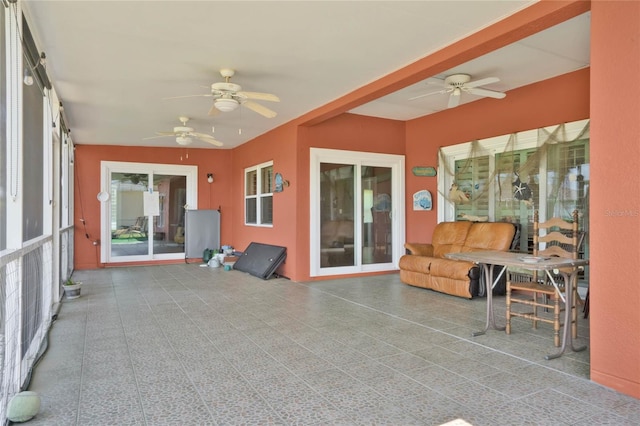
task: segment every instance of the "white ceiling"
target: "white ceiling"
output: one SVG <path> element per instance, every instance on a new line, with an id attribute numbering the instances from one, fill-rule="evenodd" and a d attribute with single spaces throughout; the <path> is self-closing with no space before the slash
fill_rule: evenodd
<path id="1" fill-rule="evenodd" d="M 75 144 L 98 144 L 177 147 L 174 137 L 142 140 L 180 124 L 177 116 L 186 115 L 197 132 L 212 133 L 230 149 L 401 68 L 536 2 L 532 1 L 242 1 L 83 1 L 25 0 L 25 13 L 40 50 L 46 53 L 48 73 L 62 101 Z M 439 78 L 462 71 L 477 79 L 494 76 L 501 80 L 485 88 L 506 91 L 585 67 L 589 64 L 589 13 L 435 76 Z M 221 81 L 220 68 L 234 68 L 237 74 L 230 80 L 248 91 L 275 93 L 282 99 L 280 103 L 257 101 L 279 113 L 270 120 L 244 107 L 232 112 L 208 116 L 212 98 L 200 97 L 167 100 L 163 98 L 209 93 L 210 84 Z M 447 108 L 447 95 L 435 95 L 408 102 L 409 98 L 434 89 L 424 81 L 351 110 L 358 114 L 405 120 L 425 115 Z M 204 142 L 195 141 L 191 147 L 215 148 Z M 462 104 L 479 98 L 471 95 L 463 95 Z"/>

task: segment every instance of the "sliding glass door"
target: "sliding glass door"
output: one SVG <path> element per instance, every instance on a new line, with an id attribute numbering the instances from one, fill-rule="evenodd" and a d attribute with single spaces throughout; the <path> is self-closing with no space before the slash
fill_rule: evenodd
<path id="1" fill-rule="evenodd" d="M 403 183 L 404 169 L 404 158 L 399 156 L 335 150 L 311 149 L 311 276 L 396 269 L 397 262 L 401 254 L 402 240 L 404 233 Z"/>
<path id="2" fill-rule="evenodd" d="M 102 262 L 107 263 L 184 258 L 184 224 L 185 208 L 196 208 L 196 184 L 197 168 L 193 166 L 179 166 L 130 163 L 102 162 L 103 174 L 102 190 L 98 197 L 102 204 Z"/>

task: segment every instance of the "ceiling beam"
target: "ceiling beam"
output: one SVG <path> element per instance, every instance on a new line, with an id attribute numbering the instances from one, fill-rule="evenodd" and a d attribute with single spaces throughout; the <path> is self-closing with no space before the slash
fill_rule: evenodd
<path id="1" fill-rule="evenodd" d="M 542 0 L 500 21 L 386 76 L 349 93 L 294 120 L 294 124 L 305 126 L 312 126 L 344 113 L 354 108 L 426 79 L 447 70 L 544 30 L 589 11 L 592 3 L 587 0 L 572 0 L 564 1 Z"/>

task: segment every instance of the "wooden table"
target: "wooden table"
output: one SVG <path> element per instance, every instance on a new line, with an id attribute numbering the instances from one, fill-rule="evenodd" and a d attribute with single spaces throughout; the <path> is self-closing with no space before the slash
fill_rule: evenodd
<path id="1" fill-rule="evenodd" d="M 553 359 L 561 356 L 568 347 L 575 352 L 585 350 L 587 346 L 574 347 L 571 331 L 571 311 L 573 291 L 577 284 L 577 275 L 581 267 L 589 263 L 588 259 L 570 259 L 553 257 L 535 262 L 529 262 L 524 260 L 528 255 L 524 253 L 493 251 L 478 251 L 472 252 L 450 253 L 444 256 L 450 259 L 468 261 L 478 264 L 481 268 L 485 275 L 485 283 L 491 283 L 491 288 L 486 288 L 487 308 L 487 318 L 484 330 L 473 333 L 473 336 L 483 335 L 490 328 L 498 330 L 505 330 L 505 327 L 496 326 L 493 305 L 492 290 L 508 267 L 516 267 L 530 270 L 543 271 L 547 274 L 559 295 L 565 303 L 565 309 L 562 344 L 558 353 L 545 356 L 547 360 Z M 564 296 L 550 273 L 555 270 L 563 276 L 565 284 Z M 494 266 L 505 266 L 497 277 L 492 282 L 493 270 Z"/>

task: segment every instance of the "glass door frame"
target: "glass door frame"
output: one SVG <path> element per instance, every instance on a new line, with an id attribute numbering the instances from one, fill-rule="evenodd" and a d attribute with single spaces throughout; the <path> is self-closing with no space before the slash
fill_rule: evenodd
<path id="1" fill-rule="evenodd" d="M 186 200 L 185 209 L 197 209 L 198 180 L 197 182 L 198 166 L 163 164 L 105 161 L 101 161 L 101 192 L 111 194 L 111 173 L 126 173 L 175 175 L 186 176 Z M 153 254 L 153 238 L 149 238 L 149 254 L 136 256 L 122 256 L 114 257 L 111 253 L 111 197 L 105 201 L 100 201 L 101 205 L 101 263 L 121 263 L 125 262 L 184 259 L 185 253 L 167 253 Z M 153 224 L 152 219 L 148 223 Z"/>
<path id="2" fill-rule="evenodd" d="M 405 222 L 405 157 L 400 155 L 316 148 L 310 148 L 310 277 L 397 270 L 400 257 L 404 254 Z M 355 186 L 354 191 L 355 197 L 354 228 L 354 266 L 320 268 L 321 246 L 320 238 L 321 232 L 320 201 L 320 167 L 321 163 L 355 164 Z M 386 167 L 391 169 L 392 181 L 391 221 L 392 231 L 392 261 L 387 263 L 362 264 L 362 258 L 363 235 L 362 230 L 363 213 L 362 208 L 362 179 L 361 170 L 363 166 Z"/>

